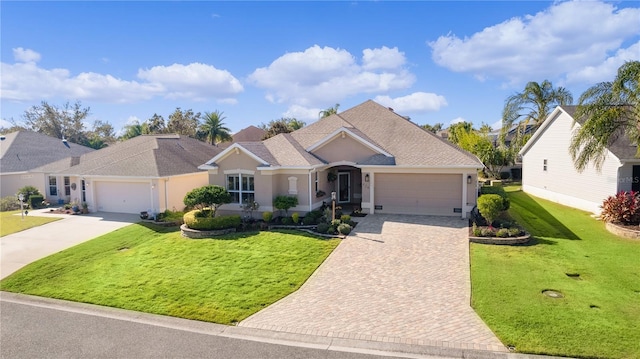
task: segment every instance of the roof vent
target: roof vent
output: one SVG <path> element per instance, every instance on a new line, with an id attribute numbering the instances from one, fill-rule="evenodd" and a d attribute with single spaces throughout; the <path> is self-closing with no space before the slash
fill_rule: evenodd
<path id="1" fill-rule="evenodd" d="M 388 108 L 389 110 L 393 112 L 395 110 L 393 108 L 389 107 Z"/>

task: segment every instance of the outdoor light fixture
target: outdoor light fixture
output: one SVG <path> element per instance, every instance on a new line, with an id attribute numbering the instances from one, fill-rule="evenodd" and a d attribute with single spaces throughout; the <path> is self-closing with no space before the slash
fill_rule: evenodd
<path id="1" fill-rule="evenodd" d="M 367 174 L 365 174 L 365 182 L 369 182 L 370 178 L 370 176 L 367 172 Z"/>
<path id="2" fill-rule="evenodd" d="M 467 180 L 467 184 L 471 184 L 472 178 L 472 176 L 470 175 L 468 175 Z"/>

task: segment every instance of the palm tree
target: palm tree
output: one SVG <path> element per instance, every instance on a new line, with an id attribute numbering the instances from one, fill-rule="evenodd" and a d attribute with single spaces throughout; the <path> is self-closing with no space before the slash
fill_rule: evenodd
<path id="1" fill-rule="evenodd" d="M 570 147 L 570 151 L 576 170 L 583 171 L 589 163 L 593 162 L 597 170 L 601 169 L 607 153 L 607 146 L 621 136 L 627 136 L 636 144 L 640 144 L 640 90 L 639 86 L 640 80 L 640 61 L 629 61 L 622 65 L 618 70 L 616 78 L 611 82 L 602 82 L 593 86 L 585 91 L 580 97 L 574 118 L 585 119 L 579 130 L 574 133 Z"/>
<path id="2" fill-rule="evenodd" d="M 200 127 L 200 131 L 204 132 L 207 140 L 208 138 L 210 144 L 216 145 L 216 141 L 222 142 L 228 140 L 232 139 L 229 128 L 225 127 L 225 125 L 222 121 L 226 118 L 223 116 L 223 112 L 216 111 L 212 112 L 205 112 L 204 121 Z"/>
<path id="3" fill-rule="evenodd" d="M 503 143 L 507 133 L 511 130 L 514 124 L 517 124 L 517 130 L 511 144 L 519 149 L 527 140 L 526 132 L 530 132 L 531 136 L 538 127 L 557 105 L 567 105 L 573 102 L 572 94 L 566 89 L 562 87 L 554 88 L 550 81 L 546 80 L 540 84 L 536 82 L 529 82 L 525 87 L 524 91 L 513 95 L 507 98 L 503 112 L 503 125 L 500 138 Z M 531 130 L 527 131 L 529 125 L 534 126 Z"/>
<path id="4" fill-rule="evenodd" d="M 319 113 L 319 115 L 321 119 L 338 113 L 338 109 L 340 105 L 341 104 L 337 104 L 333 107 L 329 107 L 328 109 L 322 110 Z"/>

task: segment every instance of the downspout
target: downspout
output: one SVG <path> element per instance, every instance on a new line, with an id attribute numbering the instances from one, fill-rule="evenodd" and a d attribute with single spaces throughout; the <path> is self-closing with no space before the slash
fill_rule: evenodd
<path id="1" fill-rule="evenodd" d="M 168 187 L 167 183 L 169 180 L 169 178 L 166 178 L 164 182 L 165 192 L 165 210 L 168 210 Z"/>
<path id="2" fill-rule="evenodd" d="M 308 185 L 309 203 L 309 211 L 310 213 L 313 209 L 312 196 L 312 178 L 311 176 L 315 169 L 313 169 L 309 171 L 308 180 Z"/>
<path id="3" fill-rule="evenodd" d="M 464 219 L 466 218 L 467 202 L 467 196 L 468 186 L 467 179 L 469 175 L 467 173 L 463 173 L 462 176 L 462 205 L 461 218 Z"/>

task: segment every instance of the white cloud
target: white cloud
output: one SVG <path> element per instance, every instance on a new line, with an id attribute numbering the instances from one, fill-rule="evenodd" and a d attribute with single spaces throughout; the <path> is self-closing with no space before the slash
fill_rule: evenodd
<path id="1" fill-rule="evenodd" d="M 640 8 L 618 9 L 611 4 L 595 1 L 572 1 L 555 3 L 545 10 L 536 14 L 510 19 L 502 23 L 486 28 L 470 37 L 460 38 L 451 33 L 427 44 L 432 48 L 432 58 L 437 64 L 457 72 L 469 72 L 481 80 L 490 77 L 505 79 L 514 84 L 551 77 L 558 77 L 591 66 L 598 66 L 609 57 L 611 53 L 617 51 L 623 42 L 637 36 L 640 31 Z"/>
<path id="2" fill-rule="evenodd" d="M 99 101 L 111 103 L 130 103 L 151 99 L 155 97 L 178 98 L 186 98 L 190 100 L 215 100 L 225 103 L 236 103 L 235 95 L 244 89 L 239 81 L 227 71 L 217 69 L 210 65 L 195 63 L 187 65 L 176 64 L 169 66 L 160 66 L 138 70 L 138 77 L 141 81 L 120 79 L 111 75 L 92 72 L 83 72 L 73 76 L 69 70 L 62 68 L 46 69 L 35 64 L 41 56 L 35 51 L 19 48 L 14 50 L 15 59 L 22 61 L 12 64 L 0 63 L 0 70 L 2 74 L 0 85 L 1 89 L 0 96 L 3 100 L 28 101 L 56 98 Z"/>
<path id="3" fill-rule="evenodd" d="M 319 117 L 319 112 L 322 111 L 318 108 L 308 108 L 303 106 L 297 105 L 290 105 L 287 111 L 283 113 L 283 117 L 291 117 L 295 118 L 299 120 L 310 121 L 317 120 Z"/>
<path id="4" fill-rule="evenodd" d="M 640 58 L 640 40 L 638 42 L 625 49 L 618 50 L 613 56 L 609 57 L 603 62 L 594 66 L 588 66 L 568 73 L 565 80 L 569 83 L 596 83 L 613 80 L 617 73 L 618 68 L 628 61 L 639 60 Z"/>
<path id="5" fill-rule="evenodd" d="M 12 49 L 15 61 L 20 62 L 36 62 L 40 61 L 41 57 L 42 56 L 38 53 L 30 49 L 25 49 L 21 47 L 17 48 Z"/>
<path id="6" fill-rule="evenodd" d="M 388 96 L 376 96 L 375 101 L 385 106 L 393 108 L 396 113 L 437 111 L 442 107 L 447 106 L 447 102 L 444 96 L 432 93 L 420 92 L 416 92 L 403 97 L 392 98 Z"/>
<path id="7" fill-rule="evenodd" d="M 288 53 L 275 60 L 267 67 L 257 69 L 249 77 L 249 81 L 256 86 L 267 90 L 266 98 L 271 102 L 295 104 L 306 107 L 321 106 L 319 104 L 337 102 L 346 97 L 361 93 L 378 93 L 396 89 L 404 89 L 410 87 L 415 81 L 414 75 L 401 66 L 404 62 L 404 54 L 400 53 L 395 49 L 384 48 L 371 50 L 366 63 L 371 67 L 386 66 L 379 71 L 365 69 L 364 65 L 358 64 L 357 59 L 346 50 L 314 45 L 303 52 Z M 398 56 L 402 57 L 401 62 Z M 368 53 L 366 49 L 363 53 Z"/>
<path id="8" fill-rule="evenodd" d="M 171 98 L 185 98 L 193 100 L 226 99 L 243 91 L 243 87 L 237 79 L 226 70 L 220 70 L 210 65 L 198 63 L 192 63 L 188 65 L 176 64 L 169 66 L 156 66 L 149 69 L 141 69 L 137 72 L 139 78 L 161 86 L 167 89 L 166 97 Z"/>
<path id="9" fill-rule="evenodd" d="M 451 120 L 449 124 L 451 125 L 463 122 L 467 122 L 466 119 L 465 119 L 461 117 L 458 117 L 456 118 L 452 120 Z"/>
<path id="10" fill-rule="evenodd" d="M 397 46 L 391 49 L 384 46 L 382 48 L 376 49 L 367 49 L 363 50 L 363 56 L 362 60 L 363 64 L 363 69 L 367 70 L 384 69 L 394 69 L 403 66 L 406 61 L 405 56 L 403 52 L 399 52 Z"/>

